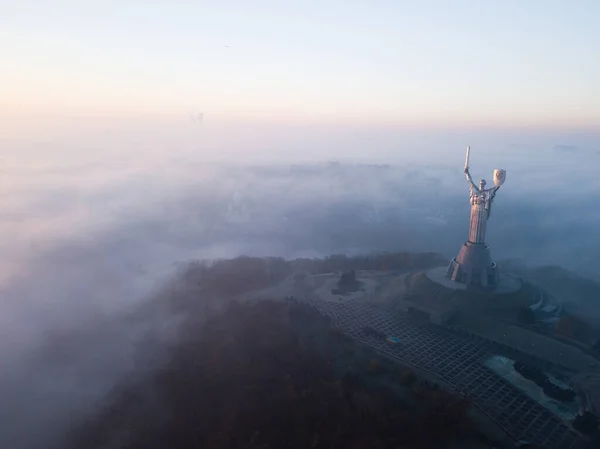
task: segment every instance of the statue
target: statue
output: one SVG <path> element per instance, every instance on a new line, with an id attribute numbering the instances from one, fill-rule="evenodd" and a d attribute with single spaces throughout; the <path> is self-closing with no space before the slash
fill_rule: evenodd
<path id="1" fill-rule="evenodd" d="M 467 180 L 469 184 L 471 209 L 470 218 L 470 222 L 469 241 L 473 243 L 484 243 L 485 239 L 486 225 L 491 213 L 491 207 L 496 194 L 500 187 L 505 181 L 506 174 L 505 170 L 498 169 L 494 171 L 494 187 L 486 189 L 486 183 L 485 179 L 481 179 L 478 187 L 474 182 L 469 170 L 469 165 L 470 147 L 467 147 L 467 153 L 464 171 Z"/>
<path id="2" fill-rule="evenodd" d="M 480 179 L 479 186 L 475 184 L 470 173 L 469 163 L 470 147 L 467 147 L 467 151 L 464 172 L 469 185 L 471 209 L 470 216 L 469 237 L 455 258 L 451 261 L 446 273 L 447 277 L 454 281 L 469 285 L 476 285 L 493 288 L 497 285 L 498 279 L 496 264 L 492 262 L 488 247 L 485 243 L 486 225 L 491 213 L 491 208 L 498 190 L 505 180 L 506 174 L 505 170 L 499 169 L 493 171 L 494 187 L 486 189 L 486 180 Z"/>

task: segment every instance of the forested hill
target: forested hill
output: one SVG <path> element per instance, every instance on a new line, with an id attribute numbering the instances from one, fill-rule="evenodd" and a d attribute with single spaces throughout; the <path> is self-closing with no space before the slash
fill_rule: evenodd
<path id="1" fill-rule="evenodd" d="M 308 306 L 301 303 L 263 300 L 255 303 L 235 302 L 200 326 L 191 319 L 185 327 L 186 341 L 174 346 L 166 364 L 155 371 L 149 379 L 117 388 L 90 420 L 75 426 L 65 447 L 93 449 L 201 449 L 303 449 L 358 448 L 385 449 L 399 447 L 417 449 L 455 447 L 472 447 L 486 449 L 492 446 L 475 428 L 468 417 L 470 401 L 442 391 L 433 384 L 419 381 L 412 371 L 377 356 L 368 349 L 360 347 L 330 326 L 329 320 Z"/>
<path id="2" fill-rule="evenodd" d="M 193 262 L 186 266 L 182 275 L 184 280 L 199 284 L 204 292 L 232 296 L 267 287 L 296 272 L 303 272 L 311 274 L 317 274 L 349 270 L 417 270 L 446 265 L 449 261 L 439 253 L 417 253 L 399 252 L 397 253 L 379 253 L 354 256 L 334 255 L 321 259 L 309 259 L 301 258 L 288 261 L 281 258 L 262 258 L 243 256 L 232 259 L 203 262 Z"/>

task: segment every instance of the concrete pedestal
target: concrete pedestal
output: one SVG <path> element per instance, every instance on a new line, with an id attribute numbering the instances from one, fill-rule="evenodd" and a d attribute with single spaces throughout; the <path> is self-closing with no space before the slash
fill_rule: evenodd
<path id="1" fill-rule="evenodd" d="M 458 254 L 450 263 L 446 271 L 446 277 L 452 281 L 467 285 L 493 290 L 498 285 L 499 279 L 499 274 L 496 264 L 492 261 L 488 246 L 484 243 L 478 243 L 466 242 L 461 248 Z"/>

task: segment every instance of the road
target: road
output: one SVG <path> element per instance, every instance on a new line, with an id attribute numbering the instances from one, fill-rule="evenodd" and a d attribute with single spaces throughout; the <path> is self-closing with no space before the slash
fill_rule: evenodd
<path id="1" fill-rule="evenodd" d="M 303 300 L 322 313 L 332 318 L 333 325 L 341 329 L 352 338 L 377 350 L 403 363 L 407 363 L 441 378 L 456 393 L 463 392 L 473 400 L 476 407 L 489 416 L 515 440 L 526 440 L 549 449 L 581 449 L 586 441 L 551 412 L 483 365 L 483 359 L 498 353 L 493 345 L 464 336 L 415 324 L 399 313 L 392 313 L 359 300 L 341 303 L 327 302 L 314 298 Z M 366 336 L 362 331 L 363 326 L 369 326 L 388 335 L 399 337 L 403 344 L 394 345 L 376 337 Z"/>

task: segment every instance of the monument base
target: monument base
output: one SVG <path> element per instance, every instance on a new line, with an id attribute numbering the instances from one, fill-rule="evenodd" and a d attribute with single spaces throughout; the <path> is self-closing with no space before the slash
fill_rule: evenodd
<path id="1" fill-rule="evenodd" d="M 452 281 L 471 286 L 492 290 L 497 287 L 499 280 L 499 274 L 496 264 L 492 261 L 488 246 L 484 243 L 474 243 L 467 241 L 461 248 L 458 254 L 450 263 L 446 271 L 446 277 Z"/>

